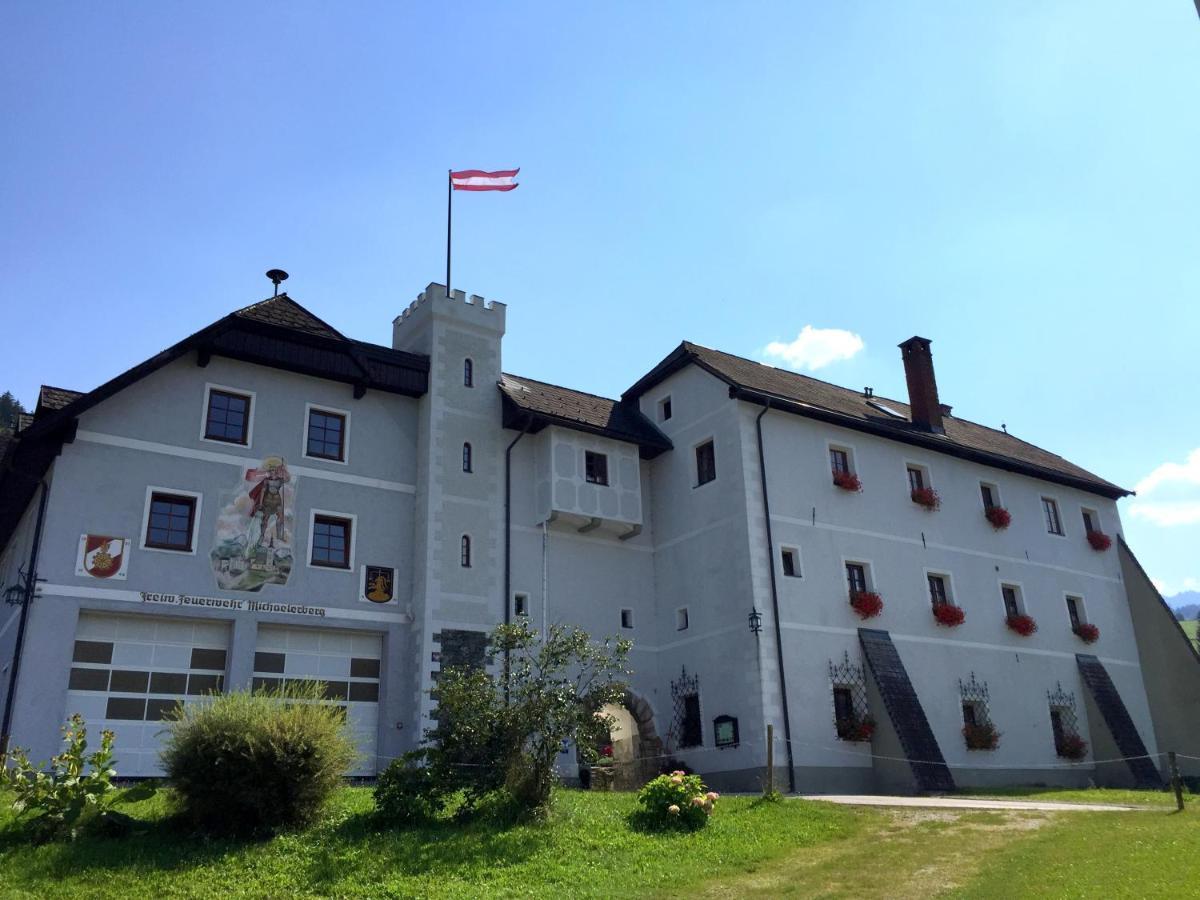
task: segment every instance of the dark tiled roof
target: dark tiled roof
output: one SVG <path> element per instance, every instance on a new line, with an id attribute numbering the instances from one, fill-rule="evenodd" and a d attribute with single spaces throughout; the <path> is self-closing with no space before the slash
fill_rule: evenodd
<path id="1" fill-rule="evenodd" d="M 40 389 L 36 410 L 41 411 L 52 411 L 60 409 L 83 396 L 83 392 L 76 391 L 43 385 Z"/>
<path id="2" fill-rule="evenodd" d="M 908 403 L 877 396 L 867 398 L 860 392 L 684 341 L 672 354 L 624 395 L 632 400 L 681 367 L 693 361 L 734 387 L 784 400 L 793 405 L 792 411 L 834 421 L 844 420 L 844 424 L 960 456 L 969 453 L 983 462 L 998 465 L 1003 461 L 1014 463 L 1027 475 L 1063 481 L 1110 496 L 1121 496 L 1129 492 L 1058 456 L 1007 433 L 950 415 L 944 417 L 945 435 L 932 433 L 909 422 L 911 412 Z M 896 411 L 901 417 L 894 417 L 872 405 L 871 401 Z"/>
<path id="3" fill-rule="evenodd" d="M 505 374 L 500 383 L 502 393 L 516 408 L 541 420 L 543 425 L 551 423 L 599 434 L 619 440 L 637 444 L 652 455 L 672 447 L 671 443 L 639 410 L 636 403 L 618 401 L 518 376 Z"/>
<path id="4" fill-rule="evenodd" d="M 291 299 L 287 294 L 283 293 L 243 308 L 233 314 L 238 317 L 336 340 L 346 340 L 345 336 Z"/>
<path id="5" fill-rule="evenodd" d="M 20 432 L 33 423 L 34 419 L 33 414 L 22 413 L 18 415 L 16 431 Z"/>

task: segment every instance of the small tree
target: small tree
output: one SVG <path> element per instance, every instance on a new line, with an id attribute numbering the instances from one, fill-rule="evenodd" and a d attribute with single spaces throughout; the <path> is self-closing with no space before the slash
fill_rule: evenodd
<path id="1" fill-rule="evenodd" d="M 546 808 L 554 781 L 554 763 L 565 740 L 586 748 L 600 743 L 613 723 L 601 710 L 606 705 L 620 702 L 624 695 L 627 657 L 632 643 L 625 639 L 595 642 L 581 629 L 555 625 L 543 637 L 524 620 L 496 628 L 491 637 L 489 660 L 496 674 L 480 669 L 451 668 L 441 675 L 436 691 L 438 724 L 426 733 L 432 745 L 426 753 L 436 782 L 445 790 L 452 788 L 464 790 L 464 807 L 469 810 L 486 794 L 504 790 L 520 814 Z"/>
<path id="2" fill-rule="evenodd" d="M 4 391 L 0 396 L 0 432 L 8 432 L 15 431 L 20 415 L 27 412 L 18 399 L 9 391 Z"/>

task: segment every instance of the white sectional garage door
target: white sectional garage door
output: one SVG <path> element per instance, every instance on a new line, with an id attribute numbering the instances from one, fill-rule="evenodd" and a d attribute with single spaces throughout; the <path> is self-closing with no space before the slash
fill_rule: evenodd
<path id="1" fill-rule="evenodd" d="M 259 625 L 254 666 L 254 687 L 279 687 L 283 681 L 320 681 L 326 683 L 326 698 L 346 709 L 348 723 L 361 757 L 348 775 L 374 775 L 377 770 L 378 699 L 382 638 L 377 634 L 268 625 Z"/>
<path id="2" fill-rule="evenodd" d="M 230 632 L 226 623 L 163 617 L 114 615 L 81 611 L 73 651 L 66 714 L 82 713 L 92 739 L 97 741 L 100 730 L 107 728 L 115 733 L 115 767 L 119 776 L 142 776 L 163 774 L 158 755 L 164 734 L 163 718 L 178 702 L 224 688 Z"/>

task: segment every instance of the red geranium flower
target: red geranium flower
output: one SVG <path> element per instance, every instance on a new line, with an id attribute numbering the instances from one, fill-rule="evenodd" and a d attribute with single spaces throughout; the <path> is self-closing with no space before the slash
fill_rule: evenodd
<path id="1" fill-rule="evenodd" d="M 968 750 L 994 750 L 998 746 L 1000 734 L 990 722 L 984 722 L 975 725 L 967 724 L 962 730 L 966 745 Z"/>
<path id="2" fill-rule="evenodd" d="M 1035 620 L 1031 616 L 1023 615 L 1014 615 L 1006 617 L 1006 624 L 1011 630 L 1022 636 L 1029 636 L 1037 631 L 1037 625 Z"/>
<path id="3" fill-rule="evenodd" d="M 863 742 L 870 741 L 875 727 L 875 722 L 871 717 L 867 716 L 860 719 L 854 718 L 838 719 L 836 723 L 837 732 L 839 739 L 851 742 Z"/>
<path id="4" fill-rule="evenodd" d="M 1090 644 L 1095 642 L 1099 638 L 1100 634 L 1098 627 L 1090 623 L 1081 623 L 1073 629 L 1074 633 L 1082 640 L 1086 643 Z"/>
<path id="5" fill-rule="evenodd" d="M 1005 508 L 998 506 L 992 506 L 985 510 L 985 517 L 995 530 L 1002 530 L 1008 527 L 1011 522 L 1011 515 Z"/>
<path id="6" fill-rule="evenodd" d="M 844 490 L 854 492 L 862 492 L 862 483 L 858 476 L 854 473 L 846 471 L 838 471 L 833 473 L 833 484 L 838 487 Z"/>
<path id="7" fill-rule="evenodd" d="M 850 596 L 850 604 L 860 618 L 867 619 L 879 615 L 883 607 L 883 602 L 879 594 L 872 591 L 855 591 Z"/>
<path id="8" fill-rule="evenodd" d="M 1110 537 L 1102 532 L 1096 531 L 1092 531 L 1087 533 L 1087 539 L 1092 548 L 1099 552 L 1107 550 L 1111 545 L 1112 541 Z"/>
<path id="9" fill-rule="evenodd" d="M 1087 752 L 1088 744 L 1078 734 L 1068 734 L 1064 735 L 1057 748 L 1057 754 L 1061 757 L 1077 761 L 1084 758 Z"/>
<path id="10" fill-rule="evenodd" d="M 937 492 L 930 487 L 912 489 L 910 496 L 913 502 L 931 511 L 938 509 L 940 506 L 940 498 Z"/>
<path id="11" fill-rule="evenodd" d="M 962 624 L 965 619 L 965 614 L 961 607 L 947 603 L 943 603 L 933 607 L 933 615 L 939 625 L 950 627 L 954 627 Z"/>

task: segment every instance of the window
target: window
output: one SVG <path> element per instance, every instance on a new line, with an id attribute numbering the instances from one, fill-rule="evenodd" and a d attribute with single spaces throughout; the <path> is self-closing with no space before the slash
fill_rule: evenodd
<path id="1" fill-rule="evenodd" d="M 529 599 L 527 594 L 519 593 L 514 596 L 514 614 L 517 616 L 528 616 L 528 611 Z"/>
<path id="2" fill-rule="evenodd" d="M 632 609 L 625 608 L 620 610 L 620 618 L 621 628 L 626 629 L 630 629 L 634 628 L 633 613 Z"/>
<path id="3" fill-rule="evenodd" d="M 1002 585 L 1001 588 L 1006 617 L 1012 617 L 1017 616 L 1022 614 L 1022 607 L 1020 599 L 1020 589 L 1012 585 Z"/>
<path id="4" fill-rule="evenodd" d="M 1051 707 L 1050 714 L 1054 744 L 1057 755 L 1063 755 L 1063 750 L 1066 733 L 1063 720 L 1064 719 L 1063 710 L 1060 708 Z"/>
<path id="5" fill-rule="evenodd" d="M 350 569 L 350 553 L 352 524 L 351 520 L 327 515 L 314 515 L 311 554 L 311 565 L 344 569 Z"/>
<path id="6" fill-rule="evenodd" d="M 682 607 L 677 609 L 676 614 L 676 627 L 678 631 L 687 630 L 689 626 L 689 612 L 687 607 Z"/>
<path id="7" fill-rule="evenodd" d="M 471 567 L 471 538 L 467 535 L 463 535 L 460 544 L 460 565 L 465 568 Z"/>
<path id="8" fill-rule="evenodd" d="M 981 483 L 980 487 L 982 500 L 985 510 L 989 510 L 999 506 L 997 499 L 997 492 L 994 486 L 986 483 Z"/>
<path id="9" fill-rule="evenodd" d="M 150 499 L 149 512 L 143 544 L 145 548 L 191 552 L 197 500 L 192 496 L 153 492 Z"/>
<path id="10" fill-rule="evenodd" d="M 251 397 L 247 395 L 210 388 L 208 394 L 204 433 L 205 439 L 245 445 L 248 444 L 251 403 Z"/>
<path id="11" fill-rule="evenodd" d="M 1063 535 L 1063 531 L 1057 503 L 1053 498 L 1043 497 L 1041 500 L 1043 507 L 1048 534 Z"/>
<path id="12" fill-rule="evenodd" d="M 868 587 L 866 569 L 864 565 L 859 563 L 846 563 L 845 567 L 848 585 L 849 590 L 851 594 L 868 591 Z"/>
<path id="13" fill-rule="evenodd" d="M 658 402 L 659 421 L 665 421 L 670 420 L 672 416 L 672 398 L 669 395 Z"/>
<path id="14" fill-rule="evenodd" d="M 715 458 L 715 449 L 713 440 L 709 440 L 695 447 L 697 486 L 703 485 L 716 479 Z"/>
<path id="15" fill-rule="evenodd" d="M 473 470 L 472 455 L 472 448 L 471 443 L 467 442 L 463 444 L 462 453 L 462 469 L 464 473 L 471 473 Z"/>
<path id="16" fill-rule="evenodd" d="M 921 490 L 926 487 L 926 483 L 925 474 L 922 468 L 911 465 L 907 467 L 907 473 L 910 490 L 910 492 Z"/>
<path id="17" fill-rule="evenodd" d="M 345 445 L 347 416 L 341 413 L 310 407 L 308 411 L 308 420 L 305 455 L 314 458 L 341 462 L 345 462 Z"/>
<path id="18" fill-rule="evenodd" d="M 603 485 L 608 485 L 608 476 L 607 455 L 590 451 L 585 451 L 585 478 L 588 483 Z"/>
<path id="19" fill-rule="evenodd" d="M 698 694 L 693 693 L 682 696 L 683 711 L 679 744 L 680 748 L 702 746 L 702 731 L 699 698 Z"/>
<path id="20" fill-rule="evenodd" d="M 469 358 L 465 358 L 463 365 L 463 382 L 465 387 L 473 387 L 473 361 Z"/>
<path id="21" fill-rule="evenodd" d="M 964 724 L 971 727 L 977 727 L 980 723 L 981 719 L 977 709 L 976 703 L 968 701 L 962 703 L 962 711 Z"/>
<path id="22" fill-rule="evenodd" d="M 793 548 L 782 548 L 781 555 L 783 574 L 787 577 L 801 577 L 801 572 L 799 561 L 798 551 Z"/>
<path id="23" fill-rule="evenodd" d="M 1090 534 L 1100 532 L 1099 521 L 1098 514 L 1093 510 L 1084 508 L 1082 511 L 1082 517 L 1085 528 L 1085 534 Z"/>
<path id="24" fill-rule="evenodd" d="M 1068 595 L 1065 599 L 1072 629 L 1076 629 L 1086 621 L 1083 610 L 1083 603 L 1082 598 L 1075 596 Z"/>
<path id="25" fill-rule="evenodd" d="M 852 689 L 847 686 L 834 686 L 833 691 L 833 697 L 836 729 L 839 738 L 846 739 L 850 737 L 857 721 L 857 718 Z"/>
<path id="26" fill-rule="evenodd" d="M 944 576 L 935 574 L 928 574 L 927 579 L 931 603 L 934 608 L 946 605 L 950 602 L 948 593 L 946 580 Z"/>
<path id="27" fill-rule="evenodd" d="M 848 451 L 838 448 L 831 447 L 829 450 L 831 469 L 834 475 L 841 473 L 850 473 L 849 456 Z"/>

